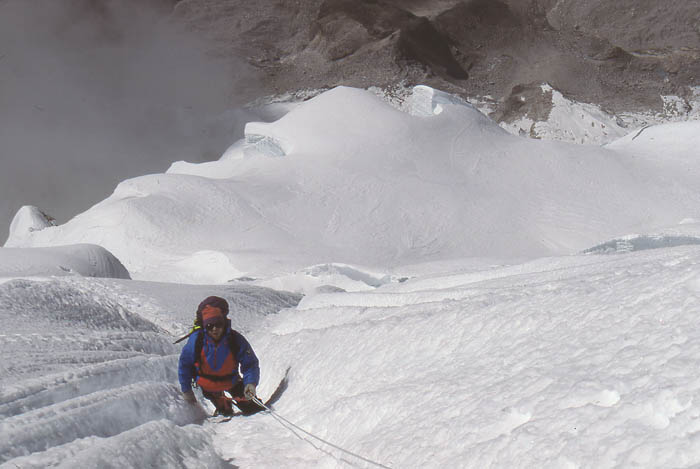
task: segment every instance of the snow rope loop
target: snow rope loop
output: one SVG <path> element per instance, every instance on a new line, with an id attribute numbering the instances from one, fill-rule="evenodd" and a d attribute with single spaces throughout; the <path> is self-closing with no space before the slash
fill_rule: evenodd
<path id="1" fill-rule="evenodd" d="M 303 429 L 280 415 L 267 406 L 256 397 L 252 397 L 252 401 L 263 408 L 284 427 L 292 432 L 298 438 L 309 443 L 316 449 L 334 457 L 332 454 L 318 447 L 311 441 L 298 434 L 294 429 L 295 429 L 331 447 L 380 468 L 391 469 L 390 467 L 369 459 L 345 449 L 321 438 Z"/>

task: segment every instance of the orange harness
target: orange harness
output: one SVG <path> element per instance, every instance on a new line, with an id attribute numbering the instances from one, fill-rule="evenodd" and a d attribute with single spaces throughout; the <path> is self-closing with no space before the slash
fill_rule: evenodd
<path id="1" fill-rule="evenodd" d="M 199 359 L 195 364 L 198 370 L 196 382 L 204 391 L 215 392 L 229 390 L 234 386 L 234 379 L 238 374 L 238 363 L 234 358 L 232 353 L 228 353 L 224 362 L 220 367 L 216 367 L 217 364 L 210 365 L 207 360 L 205 348 L 203 346 Z M 215 345 L 217 349 L 221 346 L 229 348 L 228 344 L 224 339 L 220 343 Z"/>

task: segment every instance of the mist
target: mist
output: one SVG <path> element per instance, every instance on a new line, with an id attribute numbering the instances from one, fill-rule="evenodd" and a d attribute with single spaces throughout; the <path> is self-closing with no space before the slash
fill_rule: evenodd
<path id="1" fill-rule="evenodd" d="M 119 182 L 130 177 L 165 171 L 173 161 L 182 160 L 197 162 L 217 159 L 229 144 L 241 137 L 244 123 L 259 117 L 240 107 L 255 94 L 256 72 L 235 57 L 212 57 L 205 42 L 170 19 L 173 0 L 0 0 L 0 240 L 4 240 L 14 213 L 23 205 L 35 205 L 62 223 L 108 196 Z M 246 88 L 246 97 L 235 93 L 238 88 Z"/>

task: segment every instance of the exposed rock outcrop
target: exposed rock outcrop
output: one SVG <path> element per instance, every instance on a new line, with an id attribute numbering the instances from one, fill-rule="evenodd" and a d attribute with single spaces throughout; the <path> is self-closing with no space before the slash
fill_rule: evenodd
<path id="1" fill-rule="evenodd" d="M 613 111 L 662 109 L 661 94 L 689 95 L 691 86 L 700 86 L 700 9 L 695 1 L 674 0 L 660 4 L 653 0 L 594 1 L 560 0 L 411 0 L 302 0 L 284 3 L 261 0 L 252 5 L 241 0 L 183 0 L 177 4 L 173 17 L 212 39 L 219 54 L 242 54 L 262 72 L 264 85 L 271 94 L 306 88 L 325 88 L 341 84 L 353 86 L 386 85 L 404 80 L 408 84 L 423 83 L 465 96 L 490 96 L 498 101 L 513 94 L 513 88 L 530 83 L 547 83 L 576 100 L 598 104 Z"/>

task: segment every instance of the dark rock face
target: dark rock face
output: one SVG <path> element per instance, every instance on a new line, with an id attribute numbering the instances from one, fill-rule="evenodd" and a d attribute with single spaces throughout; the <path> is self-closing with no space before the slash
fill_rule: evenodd
<path id="1" fill-rule="evenodd" d="M 147 0 L 169 21 L 178 23 L 208 41 L 210 55 L 241 68 L 241 61 L 253 68 L 249 82 L 236 82 L 236 96 L 251 99 L 261 95 L 345 85 L 359 86 L 425 83 L 464 96 L 490 96 L 501 102 L 519 85 L 546 82 L 574 99 L 603 105 L 613 112 L 660 108 L 659 94 L 688 95 L 690 86 L 700 86 L 700 4 L 699 0 L 459 0 L 203 0 Z M 84 5 L 87 16 L 98 22 L 105 5 L 114 6 L 116 0 L 60 0 L 69 3 Z M 109 24 L 102 30 L 116 39 L 123 33 Z"/>
<path id="2" fill-rule="evenodd" d="M 387 85 L 403 80 L 409 84 L 421 82 L 467 96 L 489 95 L 498 100 L 510 95 L 514 87 L 524 84 L 545 82 L 578 100 L 601 104 L 613 111 L 657 108 L 661 105 L 660 94 L 686 95 L 688 86 L 700 85 L 700 2 L 684 0 L 515 0 L 259 0 L 253 3 L 240 0 L 180 0 L 172 16 L 212 39 L 219 54 L 242 54 L 262 72 L 264 87 L 271 93 L 344 84 L 356 86 Z"/>
<path id="3" fill-rule="evenodd" d="M 426 19 L 422 18 L 402 29 L 399 39 L 399 48 L 404 58 L 424 65 L 437 74 L 450 80 L 464 80 L 468 79 L 468 74 L 454 58 L 443 35 L 438 32 L 431 22 Z"/>
<path id="4" fill-rule="evenodd" d="M 503 103 L 499 110 L 494 113 L 494 119 L 500 122 L 511 122 L 526 114 L 531 120 L 543 121 L 547 120 L 552 108 L 552 99 L 551 92 L 544 91 L 536 82 L 528 85 L 516 85 L 508 96 L 504 98 Z"/>
<path id="5" fill-rule="evenodd" d="M 468 77 L 467 73 L 453 57 L 447 40 L 434 26 L 430 21 L 392 5 L 372 2 L 358 2 L 354 0 L 325 0 L 320 6 L 318 18 L 311 23 L 311 32 L 314 37 L 311 46 L 332 61 L 338 61 L 356 53 L 362 54 L 368 49 L 387 47 L 391 52 L 390 60 L 399 63 L 411 63 L 433 70 L 438 74 L 447 76 L 457 80 L 462 80 Z"/>

